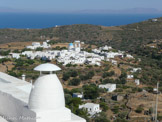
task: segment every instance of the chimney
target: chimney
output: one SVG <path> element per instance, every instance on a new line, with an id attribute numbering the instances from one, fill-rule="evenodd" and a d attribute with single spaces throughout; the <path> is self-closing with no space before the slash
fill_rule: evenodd
<path id="1" fill-rule="evenodd" d="M 22 80 L 25 81 L 26 74 L 25 76 L 23 73 L 22 78 Z"/>

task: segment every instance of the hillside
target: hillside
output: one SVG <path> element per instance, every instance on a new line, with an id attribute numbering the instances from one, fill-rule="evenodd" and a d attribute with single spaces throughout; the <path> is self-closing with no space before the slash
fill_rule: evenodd
<path id="1" fill-rule="evenodd" d="M 77 39 L 84 41 L 88 43 L 94 42 L 97 43 L 101 41 L 99 40 L 105 41 L 109 39 L 112 39 L 112 35 L 106 31 L 101 26 L 87 25 L 69 25 L 67 26 L 62 26 L 53 28 L 41 29 L 0 29 L 0 43 L 14 42 L 19 41 L 39 41 L 47 39 L 60 41 L 63 42 L 71 42 Z"/>
<path id="2" fill-rule="evenodd" d="M 46 39 L 54 40 L 60 42 L 71 42 L 78 39 L 87 43 L 99 45 L 103 45 L 107 44 L 107 45 L 111 44 L 113 47 L 124 50 L 129 50 L 129 51 L 137 47 L 139 47 L 152 41 L 156 39 L 162 39 L 162 18 L 159 18 L 157 22 L 153 22 L 150 20 L 138 23 L 126 25 L 125 26 L 113 27 L 109 27 L 90 25 L 83 24 L 79 25 L 70 25 L 51 28 L 41 29 L 0 29 L 0 43 L 14 42 L 25 41 L 42 41 Z"/>
<path id="3" fill-rule="evenodd" d="M 152 22 L 152 20 L 144 21 L 139 23 L 131 24 L 123 26 L 119 26 L 122 28 L 122 31 L 118 31 L 111 42 L 111 44 L 115 46 L 117 48 L 123 49 L 123 50 L 127 49 L 131 50 L 138 47 L 142 46 L 151 42 L 157 39 L 157 40 L 162 39 L 162 18 L 159 18 L 157 22 Z"/>

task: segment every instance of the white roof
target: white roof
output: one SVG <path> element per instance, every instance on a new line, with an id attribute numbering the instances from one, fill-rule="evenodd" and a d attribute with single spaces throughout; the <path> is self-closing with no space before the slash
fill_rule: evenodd
<path id="1" fill-rule="evenodd" d="M 34 68 L 35 71 L 58 71 L 62 69 L 60 68 L 54 64 L 48 63 L 44 63 L 46 64 L 42 64 Z"/>
<path id="2" fill-rule="evenodd" d="M 4 118 L 0 116 L 0 122 L 8 122 L 8 121 L 4 119 Z"/>
<path id="3" fill-rule="evenodd" d="M 0 72 L 0 92 L 3 92 L 9 94 L 18 99 L 26 103 L 28 103 L 29 94 L 31 90 L 32 86 L 31 83 L 29 83 L 20 79 L 14 77 L 4 73 Z"/>
<path id="4" fill-rule="evenodd" d="M 79 40 L 75 40 L 76 43 L 80 43 L 80 41 Z"/>
<path id="5" fill-rule="evenodd" d="M 93 108 L 95 106 L 99 106 L 99 104 L 89 103 L 87 103 L 83 105 L 80 105 L 86 108 Z"/>
<path id="6" fill-rule="evenodd" d="M 109 84 L 103 84 L 99 85 L 99 87 L 110 88 L 113 86 L 113 87 L 117 85 L 116 84 L 112 84 L 108 83 Z"/>

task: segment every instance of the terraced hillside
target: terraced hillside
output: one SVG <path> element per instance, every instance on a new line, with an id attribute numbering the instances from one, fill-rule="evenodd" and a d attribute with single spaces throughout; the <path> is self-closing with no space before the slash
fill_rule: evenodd
<path id="1" fill-rule="evenodd" d="M 0 43 L 14 42 L 19 41 L 39 41 L 47 39 L 54 40 L 60 42 L 71 42 L 78 39 L 87 43 L 101 45 L 107 44 L 107 45 L 111 44 L 113 47 L 124 50 L 131 50 L 141 46 L 150 42 L 156 39 L 162 39 L 162 18 L 158 18 L 158 22 L 153 22 L 150 20 L 138 23 L 126 25 L 125 26 L 113 27 L 109 27 L 90 25 L 83 24 L 79 25 L 70 25 L 51 28 L 41 29 L 0 29 Z"/>

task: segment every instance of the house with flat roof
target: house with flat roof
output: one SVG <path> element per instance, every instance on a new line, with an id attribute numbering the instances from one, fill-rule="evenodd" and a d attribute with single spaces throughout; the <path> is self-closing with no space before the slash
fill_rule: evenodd
<path id="1" fill-rule="evenodd" d="M 112 84 L 108 83 L 109 84 L 103 84 L 99 85 L 99 88 L 103 88 L 104 90 L 104 87 L 107 91 L 108 92 L 114 92 L 112 91 L 116 90 L 116 84 Z"/>
<path id="2" fill-rule="evenodd" d="M 79 109 L 83 109 L 82 108 L 87 110 L 91 117 L 92 116 L 96 114 L 96 113 L 100 113 L 101 112 L 100 107 L 100 105 L 99 104 L 89 103 L 85 103 L 87 104 L 79 105 Z"/>

